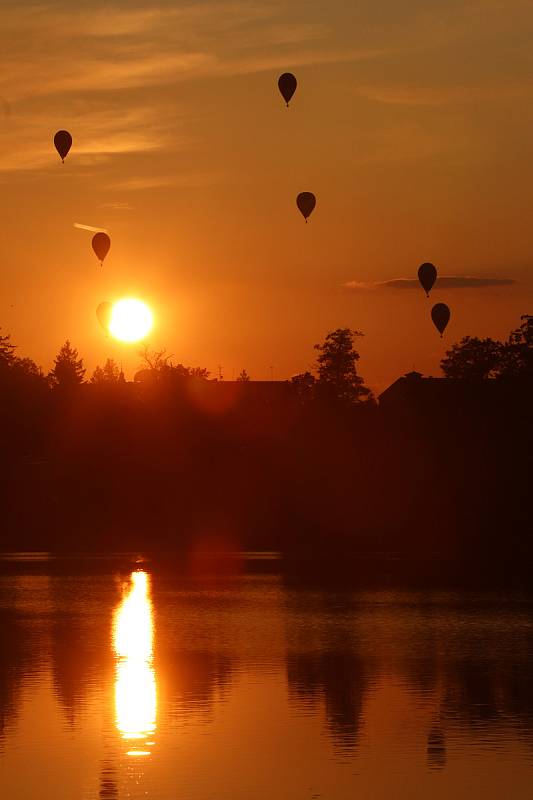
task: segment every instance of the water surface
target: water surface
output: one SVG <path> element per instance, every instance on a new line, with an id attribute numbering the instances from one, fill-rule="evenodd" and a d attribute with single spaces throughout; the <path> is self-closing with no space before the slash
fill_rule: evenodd
<path id="1" fill-rule="evenodd" d="M 533 781 L 533 608 L 529 596 L 515 590 L 485 591 L 323 588 L 283 578 L 274 561 L 239 561 L 219 575 L 201 569 L 190 572 L 113 559 L 62 563 L 41 557 L 0 561 L 0 796 L 15 800 L 153 798 L 159 800 L 225 800 L 330 798 L 334 800 L 443 798 L 530 798 Z"/>

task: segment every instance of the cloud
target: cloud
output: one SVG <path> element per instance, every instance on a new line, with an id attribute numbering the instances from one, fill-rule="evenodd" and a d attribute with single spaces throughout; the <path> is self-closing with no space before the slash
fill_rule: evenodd
<path id="1" fill-rule="evenodd" d="M 109 186 L 110 189 L 117 191 L 133 191 L 171 186 L 175 184 L 175 179 L 171 176 L 148 176 L 146 177 L 135 177 L 122 180 Z"/>
<path id="2" fill-rule="evenodd" d="M 99 208 L 111 210 L 116 211 L 129 211 L 133 210 L 133 206 L 130 203 L 117 201 L 118 202 L 108 202 L 100 204 Z"/>
<path id="3" fill-rule="evenodd" d="M 274 53 L 257 58 L 239 58 L 220 63 L 211 73 L 213 77 L 219 77 L 259 73 L 269 71 L 275 72 L 284 68 L 288 62 L 291 68 L 335 64 L 352 63 L 375 60 L 390 54 L 391 50 L 361 48 L 341 50 L 337 49 L 317 49 L 287 53 Z"/>
<path id="4" fill-rule="evenodd" d="M 362 41 L 354 47 L 335 43 L 332 30 L 320 21 L 289 19 L 278 4 L 256 4 L 245 2 L 201 2 L 180 8 L 146 6 L 131 10 L 116 5 L 105 9 L 68 7 L 62 9 L 56 5 L 29 5 L 22 14 L 17 7 L 6 13 L 3 23 L 6 42 L 0 57 L 1 89 L 10 102 L 54 95 L 118 91 L 127 89 L 170 85 L 186 80 L 207 77 L 224 77 L 299 66 L 349 62 L 371 59 L 390 53 L 390 47 L 368 46 Z"/>
<path id="5" fill-rule="evenodd" d="M 18 3 L 9 3 L 3 21 L 5 42 L 0 57 L 0 99 L 5 109 L 14 110 L 10 125 L 0 132 L 5 140 L 0 155 L 0 172 L 32 171 L 55 167 L 55 154 L 50 146 L 51 124 L 73 131 L 74 143 L 70 159 L 86 168 L 121 155 L 168 149 L 184 149 L 192 143 L 185 140 L 181 128 L 187 111 L 167 94 L 176 84 L 199 79 L 223 80 L 242 75 L 319 64 L 338 63 L 376 58 L 382 52 L 345 45 L 336 47 L 329 30 L 320 20 L 284 18 L 279 5 L 249 2 L 198 2 L 178 7 L 142 5 L 132 10 L 117 3 L 104 7 L 83 2 L 77 6 L 58 1 L 46 3 L 28 3 L 21 13 Z M 132 188 L 142 188 L 134 181 Z"/>
<path id="6" fill-rule="evenodd" d="M 102 40 L 138 35 L 144 38 L 155 33 L 180 31 L 185 28 L 189 31 L 191 27 L 207 30 L 219 25 L 227 29 L 246 25 L 273 16 L 269 8 L 237 0 L 233 2 L 193 2 L 178 8 L 169 6 L 148 4 L 132 9 L 118 2 L 100 7 L 92 1 L 89 8 L 83 8 L 83 3 L 73 4 L 69 0 L 62 9 L 60 2 L 27 4 L 22 14 L 18 0 L 12 0 L 12 7 L 3 12 L 3 29 L 11 34 L 17 32 L 46 34 L 79 39 L 93 38 Z"/>
<path id="7" fill-rule="evenodd" d="M 531 99 L 533 95 L 533 82 L 524 82 L 515 84 L 490 82 L 490 85 L 436 86 L 394 85 L 369 85 L 357 87 L 357 94 L 376 102 L 389 105 L 434 107 L 482 102 L 514 101 Z"/>
<path id="8" fill-rule="evenodd" d="M 87 114 L 85 104 L 76 101 L 71 104 L 67 120 L 62 112 L 55 114 L 61 121 L 61 126 L 71 131 L 73 135 L 73 146 L 68 158 L 83 166 L 89 166 L 115 155 L 124 155 L 154 151 L 171 146 L 174 150 L 187 147 L 182 133 L 171 130 L 169 121 L 159 117 L 157 107 L 144 105 L 125 108 L 118 115 L 112 102 L 102 103 L 98 109 L 91 108 Z M 20 112 L 10 131 L 10 147 L 0 151 L 0 172 L 35 170 L 56 166 L 58 157 L 54 150 L 49 119 L 56 109 L 45 104 Z"/>
<path id="9" fill-rule="evenodd" d="M 148 176 L 140 176 L 128 178 L 112 184 L 108 187 L 114 191 L 133 191 L 163 187 L 198 188 L 205 188 L 217 184 L 224 180 L 225 173 L 221 172 L 194 173 L 174 175 Z"/>
<path id="10" fill-rule="evenodd" d="M 292 51 L 272 45 L 270 51 L 258 57 L 250 54 L 250 49 L 230 54 L 207 49 L 187 50 L 177 47 L 177 52 L 169 43 L 170 52 L 160 51 L 163 46 L 130 44 L 116 47 L 108 52 L 88 53 L 71 62 L 67 72 L 64 68 L 64 59 L 54 55 L 37 58 L 20 69 L 18 60 L 3 63 L 5 92 L 11 102 L 67 94 L 112 92 L 177 84 L 184 81 L 205 78 L 224 78 L 284 69 L 288 63 L 291 68 L 332 64 L 353 63 L 377 59 L 389 54 L 391 50 L 363 48 L 300 48 L 301 42 L 295 42 Z M 256 50 L 264 51 L 268 45 L 261 44 Z"/>
<path id="11" fill-rule="evenodd" d="M 509 286 L 518 283 L 514 279 L 490 277 L 456 276 L 441 276 L 437 280 L 434 288 L 443 289 L 468 289 Z M 360 290 L 364 291 L 368 290 L 385 289 L 420 289 L 420 284 L 418 279 L 405 278 L 398 278 L 380 282 L 366 282 L 350 281 L 344 284 L 344 287 L 353 290 Z"/>
<path id="12" fill-rule="evenodd" d="M 74 228 L 87 231 L 94 232 L 108 232 L 106 228 L 100 227 L 96 227 L 79 223 L 73 223 Z"/>
<path id="13" fill-rule="evenodd" d="M 227 80 L 238 76 L 300 69 L 320 65 L 358 64 L 352 93 L 385 106 L 439 106 L 503 98 L 517 101 L 533 97 L 533 83 L 524 74 L 522 60 L 507 59 L 505 72 L 501 71 L 502 58 L 483 61 L 483 71 L 476 70 L 475 43 L 491 44 L 504 25 L 507 45 L 515 52 L 516 19 L 520 19 L 523 38 L 528 32 L 525 22 L 531 17 L 528 0 L 508 0 L 505 13 L 502 0 L 452 0 L 448 7 L 415 2 L 398 12 L 397 0 L 385 0 L 380 4 L 356 4 L 356 10 L 337 0 L 326 17 L 308 0 L 297 0 L 290 8 L 280 0 L 207 0 L 114 2 L 57 0 L 27 0 L 4 0 L 2 15 L 4 45 L 0 54 L 0 88 L 5 108 L 14 110 L 0 159 L 0 171 L 20 171 L 51 167 L 48 136 L 51 119 L 76 133 L 73 152 L 84 166 L 117 159 L 112 156 L 187 146 L 180 131 L 191 95 L 174 88 L 195 80 Z M 457 124 L 451 134 L 444 121 L 440 132 L 414 122 L 411 118 L 379 125 L 352 157 L 357 163 L 429 158 L 457 148 Z M 432 55 L 431 70 L 419 69 L 430 51 Z M 463 48 L 450 62 L 445 48 Z M 445 51 L 433 60 L 436 45 Z M 469 53 L 467 75 L 463 53 Z M 393 107 L 384 112 L 397 114 Z"/>

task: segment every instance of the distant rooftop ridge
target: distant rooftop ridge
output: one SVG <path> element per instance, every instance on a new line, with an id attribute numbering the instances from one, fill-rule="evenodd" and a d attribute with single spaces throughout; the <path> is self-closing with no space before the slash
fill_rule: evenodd
<path id="1" fill-rule="evenodd" d="M 378 396 L 380 405 L 395 406 L 416 400 L 426 402 L 437 400 L 445 402 L 479 402 L 481 398 L 498 397 L 524 390 L 527 392 L 528 381 L 522 377 L 510 378 L 452 378 L 444 376 L 425 376 L 416 370 L 412 370 L 399 377 Z"/>

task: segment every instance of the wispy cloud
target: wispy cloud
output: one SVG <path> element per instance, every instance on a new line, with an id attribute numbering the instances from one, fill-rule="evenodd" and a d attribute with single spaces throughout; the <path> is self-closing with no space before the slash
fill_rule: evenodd
<path id="1" fill-rule="evenodd" d="M 322 63 L 339 63 L 377 57 L 374 50 L 332 46 L 331 32 L 319 21 L 281 18 L 278 3 L 201 1 L 180 6 L 146 4 L 132 9 L 118 3 L 104 8 L 98 4 L 75 6 L 57 2 L 25 4 L 23 12 L 15 1 L 3 11 L 4 46 L 0 55 L 0 96 L 5 107 L 13 110 L 9 131 L 0 131 L 6 140 L 0 154 L 0 171 L 39 170 L 55 165 L 50 148 L 50 120 L 72 132 L 74 140 L 72 156 L 78 156 L 77 164 L 88 165 L 118 155 L 169 148 L 175 151 L 187 146 L 180 128 L 186 112 L 169 95 L 170 87 L 189 80 L 216 79 Z M 134 178 L 132 188 L 140 188 Z"/>
<path id="2" fill-rule="evenodd" d="M 108 187 L 115 191 L 135 191 L 149 189 L 172 186 L 176 179 L 171 176 L 147 176 L 145 177 L 138 177 L 128 178 L 112 184 Z"/>
<path id="3" fill-rule="evenodd" d="M 198 172 L 196 173 L 184 174 L 137 177 L 131 177 L 112 184 L 108 187 L 114 191 L 136 191 L 140 190 L 166 187 L 170 186 L 184 188 L 204 188 L 218 183 L 224 179 L 224 173 L 220 172 Z"/>
<path id="4" fill-rule="evenodd" d="M 150 6 L 129 10 L 118 5 L 105 9 L 62 8 L 52 5 L 29 5 L 23 14 L 17 6 L 3 16 L 3 28 L 6 41 L 0 59 L 2 91 L 9 101 L 68 93 L 113 91 L 174 83 L 189 78 L 242 73 L 248 67 L 253 71 L 259 68 L 259 62 L 249 60 L 249 51 L 280 49 L 278 64 L 290 63 L 301 45 L 323 39 L 327 31 L 321 24 L 306 22 L 280 22 L 277 8 L 242 2 L 202 2 L 179 8 Z M 287 53 L 287 47 L 296 48 L 293 53 Z"/>
<path id="5" fill-rule="evenodd" d="M 100 204 L 99 208 L 115 211 L 129 211 L 133 210 L 133 206 L 128 202 L 122 202 L 116 201 L 118 202 L 108 202 Z"/>
<path id="6" fill-rule="evenodd" d="M 376 102 L 392 105 L 407 106 L 437 107 L 448 105 L 457 105 L 475 102 L 492 102 L 525 100 L 533 98 L 533 80 L 519 83 L 501 82 L 491 82 L 490 85 L 432 86 L 386 84 L 368 85 L 359 85 L 356 90 L 358 94 Z"/>
<path id="7" fill-rule="evenodd" d="M 500 71 L 504 58 L 485 60 L 494 67 L 462 75 L 480 49 L 470 46 L 481 37 L 497 37 L 504 25 L 507 47 L 520 19 L 525 37 L 531 8 L 527 0 L 508 0 L 506 13 L 500 0 L 472 0 L 444 5 L 409 3 L 400 16 L 395 8 L 396 0 L 385 0 L 379 11 L 370 3 L 349 11 L 341 1 L 333 2 L 327 18 L 304 0 L 297 0 L 290 8 L 277 0 L 190 0 L 183 3 L 103 2 L 48 0 L 32 2 L 4 0 L 2 18 L 4 38 L 0 61 L 0 92 L 5 108 L 12 108 L 10 139 L 0 152 L 0 171 L 38 169 L 52 164 L 44 134 L 51 119 L 58 118 L 58 127 L 76 126 L 74 150 L 91 164 L 98 158 L 187 146 L 178 130 L 185 111 L 176 101 L 175 85 L 207 79 L 222 80 L 237 76 L 322 65 L 359 64 L 360 77 L 353 81 L 353 93 L 384 105 L 413 106 L 438 106 L 497 98 L 526 99 L 533 96 L 533 82 L 527 79 L 519 62 L 514 74 Z M 413 120 L 396 121 L 394 126 L 382 124 L 370 131 L 364 148 L 359 148 L 362 160 L 430 158 L 454 146 L 446 129 L 442 134 L 423 126 L 413 129 Z M 433 60 L 427 75 L 420 67 L 421 60 L 438 48 L 450 49 L 460 45 L 463 58 Z"/>
<path id="8" fill-rule="evenodd" d="M 5 140 L 9 137 L 9 146 L 0 150 L 0 172 L 31 170 L 57 166 L 49 120 L 52 113 L 60 121 L 55 124 L 72 131 L 73 143 L 70 159 L 75 156 L 80 164 L 88 165 L 111 156 L 147 152 L 165 148 L 171 144 L 174 150 L 181 149 L 185 146 L 184 137 L 178 132 L 171 129 L 169 121 L 158 117 L 157 109 L 147 105 L 126 107 L 118 115 L 113 103 L 103 101 L 97 110 L 75 100 L 71 104 L 67 114 L 54 108 L 50 109 L 47 104 L 35 106 L 18 114 L 16 122 L 9 131 L 2 134 Z"/>
<path id="9" fill-rule="evenodd" d="M 245 26 L 272 16 L 272 10 L 260 4 L 238 0 L 231 2 L 216 0 L 199 0 L 178 6 L 148 4 L 131 9 L 117 1 L 113 4 L 90 3 L 90 8 L 83 8 L 81 3 L 73 5 L 69 2 L 63 5 L 59 2 L 35 3 L 26 3 L 22 14 L 18 0 L 13 0 L 11 9 L 3 10 L 3 29 L 10 33 L 22 31 L 28 34 L 35 31 L 65 37 L 107 39 L 138 35 L 145 37 L 164 31 L 170 33 L 184 29 L 188 32 L 192 26 L 203 31 L 209 30 L 221 24 L 226 29 Z"/>
<path id="10" fill-rule="evenodd" d="M 439 276 L 434 288 L 441 289 L 468 289 L 510 286 L 518 283 L 513 279 L 508 278 L 486 277 L 460 276 Z M 398 278 L 380 282 L 367 282 L 351 281 L 344 284 L 344 287 L 351 290 L 360 290 L 362 291 L 384 289 L 421 289 L 418 279 L 406 278 Z"/>
<path id="11" fill-rule="evenodd" d="M 73 223 L 74 228 L 86 231 L 95 232 L 103 232 L 107 233 L 109 231 L 103 227 L 96 227 L 80 223 Z"/>

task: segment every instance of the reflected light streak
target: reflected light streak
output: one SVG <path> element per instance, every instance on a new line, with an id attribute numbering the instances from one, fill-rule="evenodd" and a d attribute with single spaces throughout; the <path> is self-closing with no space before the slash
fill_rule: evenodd
<path id="1" fill-rule="evenodd" d="M 113 632 L 113 643 L 117 660 L 115 686 L 115 704 L 116 726 L 124 740 L 136 740 L 136 749 L 128 751 L 129 756 L 150 756 L 150 751 L 146 749 L 147 739 L 151 740 L 156 729 L 156 715 L 157 699 L 156 680 L 153 665 L 153 615 L 148 574 L 142 571 L 132 572 L 128 589 L 115 613 Z"/>

